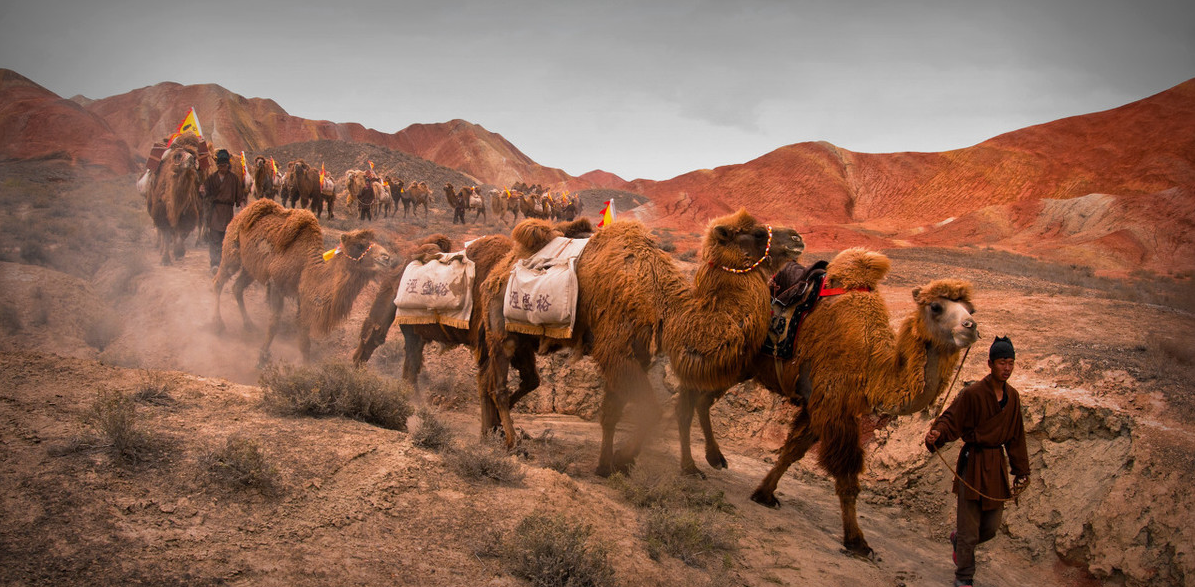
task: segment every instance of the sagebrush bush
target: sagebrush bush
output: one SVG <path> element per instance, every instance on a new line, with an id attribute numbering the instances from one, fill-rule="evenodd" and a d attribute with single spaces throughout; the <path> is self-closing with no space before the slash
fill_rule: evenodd
<path id="1" fill-rule="evenodd" d="M 592 540 L 592 529 L 578 522 L 573 522 L 560 515 L 533 513 L 522 520 L 517 527 L 496 546 L 496 551 L 506 563 L 512 573 L 537 587 L 599 587 L 614 585 L 614 571 L 605 545 Z"/>
<path id="2" fill-rule="evenodd" d="M 648 547 L 648 553 L 654 559 L 658 559 L 661 553 L 673 556 L 692 566 L 706 566 L 710 562 L 723 560 L 738 549 L 737 533 L 725 518 L 725 514 L 712 510 L 701 511 L 659 506 L 649 510 L 644 526 L 644 537 Z"/>
<path id="3" fill-rule="evenodd" d="M 551 429 L 545 429 L 539 437 L 531 438 L 525 445 L 529 450 L 535 461 L 544 467 L 562 473 L 567 474 L 570 467 L 582 457 L 584 451 L 579 447 L 566 447 L 557 442 Z"/>
<path id="4" fill-rule="evenodd" d="M 132 398 L 117 390 L 99 390 L 84 419 L 110 446 L 119 457 L 129 461 L 139 461 L 147 454 L 150 444 L 150 437 L 137 427 L 135 402 Z"/>
<path id="5" fill-rule="evenodd" d="M 665 507 L 673 507 L 716 510 L 730 513 L 735 508 L 725 498 L 724 491 L 708 489 L 706 485 L 690 477 L 681 475 L 672 468 L 655 463 L 640 462 L 632 466 L 626 475 L 619 473 L 610 477 L 609 483 L 622 494 L 629 503 L 640 508 Z"/>
<path id="6" fill-rule="evenodd" d="M 419 423 L 417 429 L 411 435 L 412 442 L 415 446 L 426 449 L 438 451 L 450 446 L 453 438 L 452 430 L 442 422 L 430 408 L 424 407 L 417 412 Z"/>
<path id="7" fill-rule="evenodd" d="M 138 402 L 159 405 L 169 405 L 174 402 L 173 397 L 169 393 L 171 386 L 166 376 L 160 372 L 143 369 L 141 373 L 141 381 L 132 398 Z"/>
<path id="8" fill-rule="evenodd" d="M 407 431 L 407 419 L 412 413 L 412 407 L 397 382 L 345 364 L 324 364 L 318 366 L 284 367 L 270 366 L 261 374 L 260 383 L 264 390 L 264 400 L 267 406 L 279 412 L 315 416 L 329 415 L 346 417 L 394 430 Z"/>
<path id="9" fill-rule="evenodd" d="M 238 488 L 255 489 L 265 495 L 275 495 L 281 492 L 282 480 L 277 467 L 269 461 L 256 441 L 237 435 L 228 437 L 222 447 L 204 454 L 200 460 L 202 467 L 215 479 L 226 485 Z"/>
<path id="10" fill-rule="evenodd" d="M 483 443 L 469 448 L 452 450 L 447 453 L 445 461 L 449 468 L 468 482 L 491 481 L 503 484 L 516 484 L 521 482 L 525 476 L 518 462 L 499 445 L 491 443 Z"/>

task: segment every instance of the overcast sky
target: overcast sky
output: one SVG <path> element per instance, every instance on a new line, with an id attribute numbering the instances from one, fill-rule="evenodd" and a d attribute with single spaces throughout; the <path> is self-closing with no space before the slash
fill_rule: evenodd
<path id="1" fill-rule="evenodd" d="M 1068 0 L 865 2 L 850 1 L 563 1 L 438 0 L 426 3 L 346 0 L 318 2 L 191 2 L 11 0 L 0 3 L 0 67 L 10 68 L 64 97 L 104 98 L 161 82 L 214 83 L 242 96 L 271 98 L 293 116 L 359 124 L 392 134 L 412 124 L 464 119 L 500 134 L 537 162 L 577 175 L 599 168 L 629 178 L 665 179 L 693 170 L 745 162 L 787 144 L 823 140 L 856 152 L 941 151 L 965 147 L 1012 130 L 1069 116 L 1109 109 L 1152 95 L 1195 76 L 1195 3 L 1190 0 Z"/>

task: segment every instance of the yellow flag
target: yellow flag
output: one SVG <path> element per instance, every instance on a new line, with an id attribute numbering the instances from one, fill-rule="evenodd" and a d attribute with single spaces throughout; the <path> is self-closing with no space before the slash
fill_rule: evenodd
<path id="1" fill-rule="evenodd" d="M 598 225 L 599 228 L 603 227 L 608 224 L 613 222 L 615 218 L 615 209 L 613 200 L 605 201 L 605 206 L 600 214 L 601 220 Z"/>
<path id="2" fill-rule="evenodd" d="M 192 107 L 170 139 L 169 143 L 185 132 L 193 132 L 197 135 L 202 138 L 202 131 L 193 107 Z"/>

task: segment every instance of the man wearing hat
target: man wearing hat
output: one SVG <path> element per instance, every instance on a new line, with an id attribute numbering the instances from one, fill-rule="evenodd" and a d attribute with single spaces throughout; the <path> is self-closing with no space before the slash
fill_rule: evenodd
<path id="1" fill-rule="evenodd" d="M 220 263 L 222 254 L 222 245 L 227 226 L 232 218 L 235 205 L 244 206 L 247 198 L 244 185 L 239 175 L 231 172 L 231 158 L 228 150 L 220 149 L 216 155 L 217 171 L 209 176 L 201 187 L 201 195 L 212 203 L 209 221 L 209 257 L 212 275 L 216 273 Z"/>
<path id="2" fill-rule="evenodd" d="M 957 494 L 957 526 L 951 537 L 956 567 L 954 586 L 971 586 L 975 570 L 974 550 L 977 545 L 993 538 L 1001 522 L 1004 502 L 1011 498 L 1014 490 L 1018 493 L 1029 483 L 1029 465 L 1018 390 L 1007 384 L 1015 366 L 1015 350 L 1009 337 L 997 337 L 989 349 L 988 365 L 991 373 L 983 379 L 964 388 L 951 404 L 934 422 L 924 439 L 928 451 L 933 452 L 947 443 L 962 438 L 965 444 L 959 454 L 953 492 Z M 1015 478 L 1011 489 L 1008 480 L 1008 466 Z"/>

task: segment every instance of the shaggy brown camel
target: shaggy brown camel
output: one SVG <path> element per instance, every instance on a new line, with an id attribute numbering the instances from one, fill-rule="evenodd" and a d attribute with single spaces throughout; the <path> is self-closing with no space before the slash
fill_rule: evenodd
<path id="1" fill-rule="evenodd" d="M 274 175 L 272 167 L 267 159 L 262 156 L 257 156 L 254 161 L 253 170 L 253 195 L 255 199 L 269 199 L 273 200 L 277 192 L 277 186 L 274 185 Z"/>
<path id="2" fill-rule="evenodd" d="M 842 512 L 844 533 L 843 544 L 850 552 L 865 556 L 873 554 L 857 523 L 855 505 L 864 458 L 860 420 L 872 411 L 890 415 L 910 414 L 925 409 L 944 392 L 964 350 L 978 339 L 969 283 L 954 279 L 940 279 L 911 291 L 918 308 L 903 321 L 897 334 L 890 329 L 888 310 L 876 287 L 889 270 L 890 262 L 883 254 L 852 248 L 839 254 L 827 267 L 826 288 L 845 292 L 821 299 L 799 328 L 793 358 L 778 364 L 770 356 L 759 354 L 749 370 L 759 382 L 800 408 L 775 465 L 752 494 L 752 501 L 778 508 L 775 489 L 784 472 L 820 440 L 819 462 L 835 479 Z M 706 438 L 707 461 L 713 466 L 726 465 L 709 426 L 708 409 L 723 392 L 702 391 L 696 400 Z"/>
<path id="3" fill-rule="evenodd" d="M 413 181 L 403 193 L 404 201 L 404 219 L 406 218 L 408 205 L 411 209 L 411 214 L 415 217 L 419 206 L 423 206 L 425 210 L 425 222 L 429 216 L 429 203 L 433 194 L 430 189 L 424 181 L 415 182 Z"/>
<path id="4" fill-rule="evenodd" d="M 711 349 L 742 344 L 750 335 L 739 322 L 739 298 L 759 294 L 757 303 L 766 306 L 766 279 L 774 267 L 800 254 L 804 246 L 799 234 L 792 229 L 766 227 L 742 210 L 710 222 L 706 242 L 712 246 L 705 259 L 735 269 L 740 280 L 724 280 L 724 289 L 748 287 L 745 292 L 689 288 L 669 255 L 657 247 L 646 228 L 637 221 L 617 221 L 595 233 L 575 263 L 579 288 L 575 322 L 570 340 L 546 339 L 542 342 L 572 347 L 574 353 L 589 353 L 599 366 L 605 380 L 601 417 L 603 437 L 597 472 L 602 477 L 629 465 L 639 453 L 647 431 L 643 426 L 616 457 L 613 447 L 614 430 L 628 401 L 640 403 L 646 422 L 658 419 L 660 411 L 648 383 L 647 370 L 665 347 L 667 333 L 689 327 L 677 321 L 701 311 L 724 313 L 723 327 L 707 345 Z M 507 331 L 503 314 L 503 293 L 514 261 L 530 256 L 558 234 L 546 220 L 531 219 L 518 224 L 512 234 L 517 246 L 490 276 L 481 300 L 486 314 L 486 340 L 491 356 L 481 392 L 491 398 L 510 447 L 516 440 L 509 407 L 520 398 L 507 390 L 504 348 L 521 337 Z"/>
<path id="5" fill-rule="evenodd" d="M 163 154 L 160 164 L 152 179 L 147 199 L 147 210 L 158 232 L 162 265 L 171 265 L 173 259 L 182 259 L 186 251 L 185 239 L 196 227 L 200 217 L 199 187 L 202 180 L 199 163 L 200 138 L 192 132 L 179 136 Z"/>
<path id="6" fill-rule="evenodd" d="M 224 284 L 235 275 L 233 290 L 247 331 L 255 329 L 244 307 L 243 290 L 254 281 L 266 284 L 270 318 L 265 342 L 261 350 L 259 365 L 269 360 L 269 348 L 276 333 L 285 298 L 297 298 L 299 309 L 299 347 L 305 361 L 310 358 L 310 336 L 325 334 L 346 318 L 362 288 L 390 265 L 390 254 L 378 243 L 372 230 L 359 230 L 343 234 L 336 252 L 326 262 L 323 257 L 323 237 L 317 220 L 310 211 L 299 209 L 288 210 L 271 200 L 258 200 L 234 216 L 226 232 L 220 266 L 213 282 L 216 296 L 215 321 L 218 332 L 225 330 L 220 311 L 220 299 Z"/>
<path id="7" fill-rule="evenodd" d="M 519 200 L 514 196 L 510 190 L 504 190 L 490 189 L 490 200 L 491 212 L 496 216 L 499 221 L 512 226 L 518 219 L 519 209 L 518 204 Z M 508 213 L 512 213 L 513 217 L 509 224 L 504 218 Z"/>

